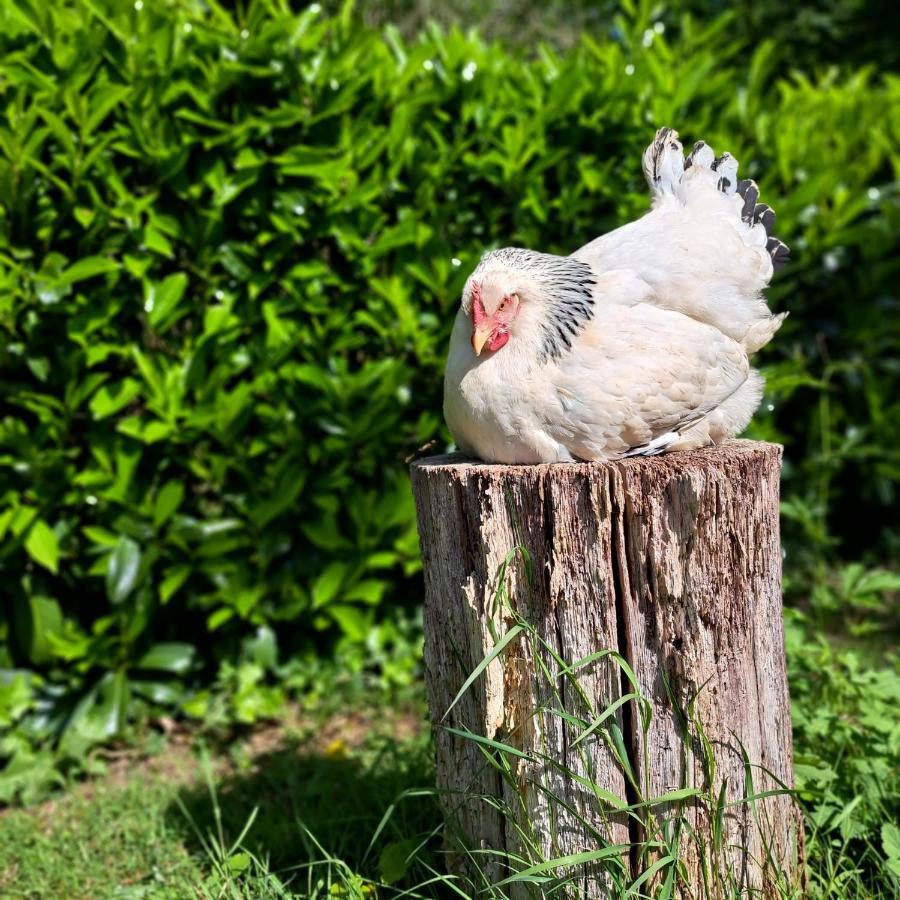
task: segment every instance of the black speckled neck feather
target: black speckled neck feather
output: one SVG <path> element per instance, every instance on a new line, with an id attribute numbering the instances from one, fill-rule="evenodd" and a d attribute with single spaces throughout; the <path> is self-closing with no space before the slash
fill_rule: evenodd
<path id="1" fill-rule="evenodd" d="M 521 248 L 503 248 L 484 254 L 472 277 L 478 279 L 491 269 L 500 268 L 523 271 L 542 287 L 541 295 L 545 308 L 545 318 L 538 360 L 541 365 L 558 358 L 571 348 L 573 340 L 592 316 L 594 311 L 593 289 L 595 285 L 594 273 L 586 263 L 572 258 L 543 253 Z"/>

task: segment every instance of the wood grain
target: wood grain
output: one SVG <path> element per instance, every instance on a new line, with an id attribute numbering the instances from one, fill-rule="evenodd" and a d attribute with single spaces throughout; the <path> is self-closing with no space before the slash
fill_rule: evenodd
<path id="1" fill-rule="evenodd" d="M 725 897 L 728 884 L 774 897 L 774 871 L 798 872 L 801 853 L 799 812 L 785 794 L 742 803 L 743 798 L 792 783 L 791 729 L 785 668 L 780 581 L 779 495 L 780 447 L 735 440 L 715 449 L 601 464 L 488 465 L 453 455 L 420 460 L 411 466 L 425 574 L 426 673 L 429 702 L 435 723 L 439 787 L 456 837 L 470 847 L 525 855 L 563 856 L 612 844 L 633 844 L 674 816 L 689 824 L 700 839 L 682 839 L 680 854 L 688 874 L 682 896 Z M 717 843 L 709 802 L 689 800 L 656 806 L 640 824 L 591 791 L 585 780 L 632 804 L 689 786 L 727 802 Z M 599 658 L 578 670 L 577 681 L 559 676 L 560 658 L 570 663 L 602 650 L 616 651 L 633 668 L 650 717 L 633 700 L 625 702 L 587 739 L 573 747 L 579 729 L 572 717 L 588 722 L 633 688 L 614 655 Z M 511 757 L 512 769 L 504 779 L 476 742 L 455 735 L 443 726 L 472 732 L 516 747 L 530 758 Z M 523 620 L 534 631 L 514 638 L 444 718 L 464 681 L 507 631 Z M 586 869 L 579 889 L 587 896 L 604 896 L 607 879 Z M 501 856 L 478 857 L 485 877 L 494 881 L 509 874 Z M 630 784 L 613 750 L 617 726 L 637 783 Z M 635 876 L 653 860 L 632 850 L 622 860 Z M 474 869 L 460 853 L 451 864 L 472 876 Z"/>

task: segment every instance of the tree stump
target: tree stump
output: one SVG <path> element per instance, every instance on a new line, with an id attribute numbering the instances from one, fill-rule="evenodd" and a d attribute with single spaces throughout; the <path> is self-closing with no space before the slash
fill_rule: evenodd
<path id="1" fill-rule="evenodd" d="M 802 827 L 797 807 L 781 789 L 792 784 L 791 724 L 785 666 L 780 578 L 779 495 L 780 446 L 741 440 L 714 449 L 598 464 L 487 465 L 454 454 L 417 461 L 411 468 L 425 572 L 425 659 L 429 704 L 436 727 L 437 776 L 449 822 L 464 846 L 487 853 L 451 855 L 454 867 L 482 884 L 510 876 L 505 852 L 532 863 L 614 845 L 630 845 L 617 856 L 576 868 L 576 893 L 599 898 L 611 892 L 617 871 L 634 879 L 658 862 L 642 891 L 666 880 L 674 852 L 682 866 L 678 894 L 705 899 L 745 892 L 775 897 L 775 881 L 796 879 L 802 870 Z M 508 641 L 453 705 L 469 675 L 504 639 Z M 520 882 L 510 893 L 525 897 L 536 888 Z M 497 751 L 497 743 L 519 752 Z M 586 737 L 583 732 L 606 713 Z"/>

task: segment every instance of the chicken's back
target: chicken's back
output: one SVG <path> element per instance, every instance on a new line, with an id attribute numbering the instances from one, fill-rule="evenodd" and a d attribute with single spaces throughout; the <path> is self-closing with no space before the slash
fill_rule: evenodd
<path id="1" fill-rule="evenodd" d="M 597 273 L 620 269 L 632 270 L 653 289 L 650 302 L 716 327 L 752 353 L 769 341 L 785 316 L 772 316 L 761 293 L 777 267 L 787 260 L 787 247 L 770 234 L 775 218 L 770 208 L 757 203 L 758 190 L 752 181 L 737 181 L 737 163 L 728 153 L 716 159 L 711 148 L 700 141 L 685 160 L 675 132 L 662 128 L 644 156 L 644 168 L 653 193 L 653 209 L 642 218 L 598 238 L 576 251 L 572 256 L 589 264 Z"/>

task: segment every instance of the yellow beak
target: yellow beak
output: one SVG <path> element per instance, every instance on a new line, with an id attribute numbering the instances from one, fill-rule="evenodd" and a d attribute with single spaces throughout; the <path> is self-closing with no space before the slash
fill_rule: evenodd
<path id="1" fill-rule="evenodd" d="M 472 346 L 476 356 L 479 356 L 485 344 L 490 337 L 490 329 L 480 328 L 474 328 L 472 336 Z"/>

